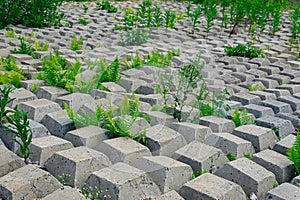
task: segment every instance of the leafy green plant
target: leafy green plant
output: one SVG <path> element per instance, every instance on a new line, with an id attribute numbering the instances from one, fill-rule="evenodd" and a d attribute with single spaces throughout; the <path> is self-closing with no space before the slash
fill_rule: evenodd
<path id="1" fill-rule="evenodd" d="M 120 34 L 120 39 L 119 44 L 122 46 L 131 46 L 140 45 L 146 43 L 147 43 L 149 37 L 151 33 L 151 30 L 148 30 L 137 28 L 135 29 L 134 29 L 126 31 L 125 35 L 125 37 L 123 33 Z"/>
<path id="2" fill-rule="evenodd" d="M 226 8 L 230 5 L 230 1 L 232 0 L 221 0 L 221 6 L 222 10 L 221 8 L 222 16 L 221 18 L 222 22 L 222 28 L 227 28 L 228 22 L 229 24 L 228 11 L 227 13 L 228 8 Z"/>
<path id="3" fill-rule="evenodd" d="M 290 149 L 289 149 L 287 153 L 288 157 L 294 164 L 295 170 L 296 168 L 296 172 L 299 176 L 300 172 L 300 133 L 298 130 L 297 134 L 296 139 L 294 143 Z"/>
<path id="4" fill-rule="evenodd" d="M 79 50 L 83 49 L 82 48 L 83 42 L 83 38 L 81 35 L 80 37 L 77 41 L 76 35 L 73 35 L 71 42 L 71 46 L 70 49 L 74 51 Z"/>
<path id="5" fill-rule="evenodd" d="M 90 23 L 91 22 L 83 17 L 79 17 L 79 23 L 83 25 L 86 25 Z"/>
<path id="6" fill-rule="evenodd" d="M 227 157 L 229 161 L 233 161 L 237 159 L 235 155 L 228 153 L 227 152 L 226 157 Z"/>
<path id="7" fill-rule="evenodd" d="M 252 159 L 252 154 L 251 153 L 247 153 L 243 156 L 249 159 Z"/>
<path id="8" fill-rule="evenodd" d="M 229 10 L 230 16 L 230 21 L 232 28 L 230 32 L 229 37 L 231 36 L 231 35 L 236 33 L 236 29 L 240 23 L 244 20 L 244 17 L 246 13 L 246 8 L 250 7 L 247 5 L 248 1 L 231 0 L 230 5 L 231 5 Z"/>
<path id="9" fill-rule="evenodd" d="M 259 87 L 259 84 L 251 84 L 248 89 L 250 91 L 257 91 Z"/>
<path id="10" fill-rule="evenodd" d="M 166 28 L 175 28 L 176 16 L 176 12 L 170 9 L 168 9 L 163 16 L 164 20 L 165 20 L 165 24 Z"/>
<path id="11" fill-rule="evenodd" d="M 125 65 L 125 66 L 127 69 L 136 68 L 140 68 L 145 65 L 144 64 L 144 63 L 139 53 L 139 51 L 136 51 L 136 54 L 131 56 L 126 56 L 125 60 L 120 61 Z"/>
<path id="12" fill-rule="evenodd" d="M 298 37 L 299 39 L 300 29 L 300 4 L 297 4 L 297 6 L 295 6 L 293 11 L 289 16 L 289 17 L 292 22 L 291 30 L 292 34 L 291 43 L 295 43 L 297 39 Z"/>
<path id="13" fill-rule="evenodd" d="M 100 10 L 107 10 L 109 14 L 110 13 L 114 13 L 118 11 L 117 7 L 113 6 L 108 0 L 103 0 L 105 1 L 95 3 L 97 4 L 97 7 L 96 8 Z"/>
<path id="14" fill-rule="evenodd" d="M 155 8 L 153 10 L 153 21 L 152 19 L 153 26 L 158 28 L 161 27 L 163 20 L 164 20 L 161 12 L 161 8 L 159 6 L 155 6 Z"/>
<path id="15" fill-rule="evenodd" d="M 22 78 L 24 79 L 22 75 L 23 75 L 23 71 L 17 66 L 16 61 L 14 57 L 9 57 L 8 59 L 2 58 L 0 58 L 0 69 L 2 69 L 5 71 L 0 71 L 0 84 L 11 84 L 15 86 L 15 87 L 19 87 L 21 82 Z"/>
<path id="16" fill-rule="evenodd" d="M 40 41 L 34 41 L 34 47 L 33 47 L 35 51 L 48 51 L 49 47 L 49 43 L 47 42 L 42 45 L 41 45 Z"/>
<path id="17" fill-rule="evenodd" d="M 120 60 L 116 57 L 113 62 L 108 65 L 104 70 L 102 73 L 99 81 L 102 83 L 103 82 L 114 82 L 118 83 L 121 77 L 120 72 Z"/>
<path id="18" fill-rule="evenodd" d="M 190 17 L 192 24 L 192 34 L 194 34 L 195 30 L 200 30 L 195 26 L 200 23 L 199 18 L 201 14 L 202 10 L 201 6 L 199 4 L 196 9 L 192 12 L 190 10 L 189 11 L 190 7 L 186 8 L 189 10 L 186 12 L 188 12 L 188 16 Z"/>
<path id="19" fill-rule="evenodd" d="M 24 37 L 21 37 L 19 38 L 20 42 L 19 49 L 16 49 L 16 48 L 12 51 L 11 52 L 11 53 L 16 54 L 26 54 L 32 56 L 34 59 L 35 57 L 35 56 L 33 52 L 34 49 L 32 47 L 28 42 L 26 42 Z"/>
<path id="20" fill-rule="evenodd" d="M 238 44 L 237 46 L 232 46 L 230 45 L 226 46 L 224 50 L 227 56 L 236 56 L 247 57 L 251 59 L 253 58 L 260 57 L 264 57 L 264 54 L 262 54 L 262 50 L 260 49 L 255 49 L 255 48 L 251 46 L 251 43 L 247 43 L 247 45 Z"/>
<path id="21" fill-rule="evenodd" d="M 5 86 L 0 88 L 0 125 L 6 122 L 9 114 L 14 112 L 11 110 L 7 110 L 6 108 L 8 104 L 15 100 L 15 98 L 10 98 L 9 95 L 14 89 L 12 87 L 8 86 Z"/>
<path id="22" fill-rule="evenodd" d="M 207 35 L 211 29 L 211 28 L 213 24 L 213 20 L 217 17 L 218 13 L 217 8 L 217 4 L 216 0 L 205 0 L 204 3 L 204 12 L 206 19 L 206 26 L 205 28 Z"/>
<path id="23" fill-rule="evenodd" d="M 5 36 L 11 38 L 18 38 L 14 31 L 15 30 L 5 30 Z"/>
<path id="24" fill-rule="evenodd" d="M 172 51 L 168 50 L 167 55 L 165 55 L 161 52 L 159 50 L 155 50 L 150 53 L 152 54 L 146 54 L 145 57 L 145 64 L 160 67 L 169 67 L 171 65 L 171 61 L 173 56 L 179 56 L 180 54 L 180 50 L 178 49 L 177 51 L 173 49 L 171 50 Z"/>
<path id="25" fill-rule="evenodd" d="M 234 112 L 231 118 L 231 120 L 235 123 L 236 127 L 237 127 L 249 124 L 249 122 L 255 123 L 254 122 L 254 121 L 253 117 L 249 115 L 246 109 L 243 109 L 240 113 L 238 109 L 239 108 L 235 108 Z"/>
<path id="26" fill-rule="evenodd" d="M 281 23 L 281 4 L 278 2 L 274 4 L 274 12 L 272 14 L 273 18 L 272 27 L 272 35 L 274 36 L 275 34 L 278 30 Z"/>
<path id="27" fill-rule="evenodd" d="M 15 135 L 14 141 L 20 145 L 20 152 L 25 161 L 25 163 L 27 163 L 30 153 L 31 153 L 29 147 L 30 144 L 32 139 L 32 132 L 27 115 L 29 114 L 26 112 L 21 112 L 19 111 L 17 105 L 14 109 L 14 113 L 10 117 L 6 118 L 9 123 L 10 123 L 9 128 Z"/>
<path id="28" fill-rule="evenodd" d="M 83 8 L 82 6 L 84 13 L 87 13 L 88 9 L 88 6 L 85 4 L 83 4 Z"/>
<path id="29" fill-rule="evenodd" d="M 192 179 L 194 179 L 199 176 L 205 173 L 208 173 L 208 170 L 197 170 L 197 171 L 192 173 Z"/>

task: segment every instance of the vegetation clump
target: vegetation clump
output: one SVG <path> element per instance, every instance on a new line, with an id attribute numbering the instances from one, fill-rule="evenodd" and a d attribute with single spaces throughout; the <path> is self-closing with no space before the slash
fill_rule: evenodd
<path id="1" fill-rule="evenodd" d="M 251 59 L 253 58 L 260 57 L 264 58 L 264 54 L 262 54 L 262 49 L 257 49 L 252 46 L 251 43 L 247 43 L 247 45 L 238 44 L 237 46 L 232 46 L 230 45 L 226 46 L 224 50 L 227 56 L 237 56 L 246 57 Z"/>

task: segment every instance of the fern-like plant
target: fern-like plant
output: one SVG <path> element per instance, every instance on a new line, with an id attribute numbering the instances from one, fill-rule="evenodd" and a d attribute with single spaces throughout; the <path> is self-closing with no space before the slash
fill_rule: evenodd
<path id="1" fill-rule="evenodd" d="M 295 142 L 294 143 L 290 149 L 289 149 L 287 153 L 288 157 L 294 164 L 296 171 L 297 174 L 300 175 L 300 132 L 298 131 Z"/>
<path id="2" fill-rule="evenodd" d="M 243 109 L 240 113 L 239 111 L 237 107 L 236 107 L 232 116 L 231 119 L 235 124 L 237 128 L 238 127 L 241 126 L 246 125 L 250 122 L 254 123 L 253 117 L 249 115 L 249 114 L 246 109 Z"/>
<path id="3" fill-rule="evenodd" d="M 13 113 L 13 111 L 9 110 L 6 109 L 6 106 L 14 100 L 16 99 L 14 98 L 9 98 L 9 94 L 15 90 L 11 87 L 9 86 L 5 86 L 1 88 L 0 89 L 0 125 L 7 121 L 8 115 L 9 113 Z"/>
<path id="4" fill-rule="evenodd" d="M 110 65 L 106 66 L 106 67 L 101 75 L 100 80 L 99 78 L 100 83 L 105 82 L 114 82 L 118 83 L 121 77 L 120 72 L 120 61 L 117 56 L 115 59 Z"/>

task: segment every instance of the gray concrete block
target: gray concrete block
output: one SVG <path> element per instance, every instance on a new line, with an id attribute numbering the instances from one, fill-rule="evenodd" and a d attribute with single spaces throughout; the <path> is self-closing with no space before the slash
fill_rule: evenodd
<path id="1" fill-rule="evenodd" d="M 179 195 L 176 191 L 172 190 L 171 191 L 159 196 L 154 198 L 153 200 L 184 200 L 184 198 Z"/>
<path id="2" fill-rule="evenodd" d="M 279 84 L 276 80 L 265 78 L 255 78 L 254 81 L 259 82 L 261 82 L 264 86 L 265 88 L 274 89 L 278 86 L 279 86 Z"/>
<path id="3" fill-rule="evenodd" d="M 215 172 L 215 175 L 219 176 L 226 179 L 234 182 L 241 186 L 244 191 L 248 196 L 253 192 L 259 199 L 265 195 L 270 189 L 272 189 L 274 184 L 276 180 L 274 174 L 266 169 L 247 158 L 242 158 L 226 163 L 224 166 Z"/>
<path id="4" fill-rule="evenodd" d="M 146 129 L 147 146 L 150 150 L 152 154 L 152 155 L 157 156 L 159 155 L 164 156 L 172 156 L 175 151 L 187 144 L 183 136 L 179 133 L 172 129 L 160 124 L 157 125 Z"/>
<path id="5" fill-rule="evenodd" d="M 232 100 L 240 102 L 244 105 L 251 104 L 257 104 L 261 101 L 260 97 L 250 94 L 251 93 L 240 92 L 235 94 L 230 97 L 230 100 Z"/>
<path id="6" fill-rule="evenodd" d="M 143 112 L 143 113 L 148 115 L 150 118 L 150 125 L 153 126 L 160 124 L 166 126 L 168 126 L 169 127 L 172 123 L 178 121 L 176 120 L 171 116 L 165 113 L 158 111 L 145 111 L 147 112 Z"/>
<path id="7" fill-rule="evenodd" d="M 150 150 L 146 147 L 144 145 L 140 144 L 132 139 L 127 137 L 118 137 L 120 138 L 108 139 L 110 140 L 105 140 L 99 144 L 95 147 L 96 150 L 106 154 L 112 163 L 122 162 L 126 163 L 133 166 L 137 159 L 144 156 L 151 156 L 151 154 Z"/>
<path id="8" fill-rule="evenodd" d="M 274 116 L 277 117 L 281 118 L 285 120 L 291 121 L 291 122 L 293 125 L 295 129 L 299 129 L 300 127 L 300 120 L 298 116 L 294 115 L 294 112 L 293 114 L 289 113 L 279 113 Z"/>
<path id="9" fill-rule="evenodd" d="M 229 133 L 214 133 L 210 135 L 205 139 L 204 143 L 222 150 L 224 154 L 228 154 L 229 153 L 233 155 L 238 158 L 242 157 L 246 154 L 251 154 L 251 156 L 254 152 L 254 149 L 251 142 L 248 141 L 236 136 Z"/>
<path id="10" fill-rule="evenodd" d="M 19 88 L 14 90 L 12 90 L 14 91 L 9 94 L 9 98 L 13 99 L 14 97 L 15 99 L 15 100 L 11 102 L 7 105 L 8 107 L 13 108 L 18 104 L 22 103 L 23 102 L 35 100 L 37 99 L 36 95 L 35 95 L 31 92 L 23 88 Z"/>
<path id="11" fill-rule="evenodd" d="M 44 164 L 55 152 L 62 151 L 68 149 L 73 148 L 73 146 L 70 142 L 54 136 L 44 136 L 46 137 L 34 138 L 33 138 L 31 143 L 29 146 L 31 153 L 29 157 L 29 158 L 31 162 L 39 164 L 40 166 L 44 166 Z"/>
<path id="12" fill-rule="evenodd" d="M 275 89 L 281 89 L 288 90 L 292 95 L 300 92 L 300 85 L 290 84 L 284 84 L 279 86 Z"/>
<path id="13" fill-rule="evenodd" d="M 126 89 L 127 92 L 133 92 L 142 85 L 147 85 L 147 82 L 139 79 L 135 79 L 131 78 L 122 77 L 119 82 L 118 84 L 125 89 Z"/>
<path id="14" fill-rule="evenodd" d="M 77 147 L 73 148 L 57 152 L 56 152 L 46 161 L 44 165 L 46 170 L 50 173 L 57 178 L 62 179 L 70 186 L 75 187 L 81 188 L 88 177 L 92 172 L 99 170 L 103 168 L 112 165 L 108 157 L 102 153 L 91 149 L 86 147 Z"/>
<path id="15" fill-rule="evenodd" d="M 278 97 L 277 100 L 288 104 L 290 105 L 293 111 L 299 110 L 300 108 L 300 100 L 292 96 L 280 96 L 282 97 Z"/>
<path id="16" fill-rule="evenodd" d="M 269 191 L 262 199 L 263 200 L 271 200 L 269 199 L 276 200 L 299 200 L 300 198 L 300 187 L 295 186 L 289 183 L 284 183 Z"/>
<path id="17" fill-rule="evenodd" d="M 120 93 L 126 93 L 126 90 L 122 87 L 116 83 L 112 82 L 104 82 L 101 84 L 111 92 Z"/>
<path id="18" fill-rule="evenodd" d="M 76 112 L 85 104 L 88 103 L 94 103 L 95 101 L 92 96 L 88 94 L 78 93 L 72 93 L 72 94 L 61 96 L 56 99 L 56 101 L 63 109 L 64 107 L 64 103 L 65 103 Z"/>
<path id="19" fill-rule="evenodd" d="M 9 150 L 3 145 L 0 145 L 0 177 L 1 177 L 21 167 L 25 166 L 25 164 L 24 160 L 23 160 L 15 154 Z"/>
<path id="20" fill-rule="evenodd" d="M 49 113 L 44 116 L 41 122 L 47 128 L 51 134 L 59 137 L 63 138 L 67 132 L 75 129 L 75 126 L 74 122 L 71 121 L 66 111 L 67 110 L 59 110 L 61 111 L 53 112 Z"/>
<path id="21" fill-rule="evenodd" d="M 201 175 L 195 179 L 190 181 L 183 185 L 183 186 L 179 191 L 180 195 L 186 199 L 191 199 L 211 200 L 228 199 L 232 199 L 246 200 L 246 195 L 242 189 L 239 185 L 235 183 L 222 178 L 210 173 L 206 173 Z"/>
<path id="22" fill-rule="evenodd" d="M 288 90 L 284 89 L 266 89 L 265 92 L 271 93 L 276 95 L 276 97 L 283 96 L 290 96 L 291 94 Z"/>
<path id="23" fill-rule="evenodd" d="M 300 185 L 300 175 L 299 175 L 295 177 L 294 177 L 292 181 L 291 182 L 292 184 L 299 187 Z"/>
<path id="24" fill-rule="evenodd" d="M 259 97 L 260 97 L 261 100 L 269 100 L 271 99 L 276 100 L 276 96 L 275 94 L 262 91 L 252 91 L 248 93 L 251 93 L 249 94 L 255 95 Z"/>
<path id="25" fill-rule="evenodd" d="M 105 129 L 103 129 L 97 126 L 91 126 L 93 125 L 85 127 L 84 127 L 67 132 L 67 133 L 64 138 L 65 139 L 69 141 L 76 147 L 81 146 L 85 146 L 93 149 L 103 141 L 107 139 L 111 138 L 111 134 L 109 134 L 109 131 Z"/>
<path id="26" fill-rule="evenodd" d="M 212 132 L 218 133 L 219 132 L 226 132 L 230 133 L 234 130 L 235 126 L 234 122 L 231 120 L 223 118 L 216 117 L 214 116 L 205 116 L 200 118 L 199 123 L 201 125 L 207 126 L 207 127 L 211 128 Z"/>
<path id="27" fill-rule="evenodd" d="M 278 142 L 277 142 L 273 148 L 273 150 L 277 152 L 282 154 L 283 155 L 287 155 L 287 151 L 291 148 L 294 143 L 296 139 L 296 136 L 292 134 L 289 135 L 283 138 Z"/>
<path id="28" fill-rule="evenodd" d="M 289 182 L 293 178 L 294 172 L 293 162 L 291 161 L 285 156 L 281 154 L 271 150 L 267 149 L 267 150 L 262 151 L 253 155 L 252 160 L 275 174 L 277 182 L 280 184 L 284 182 Z"/>
<path id="29" fill-rule="evenodd" d="M 25 80 L 21 81 L 20 86 L 21 87 L 27 90 L 32 91 L 33 87 L 39 86 L 38 87 L 44 86 L 46 82 L 42 80 L 38 80 L 32 79 L 30 80 Z"/>
<path id="30" fill-rule="evenodd" d="M 272 148 L 278 140 L 278 139 L 272 130 L 273 129 L 270 129 L 254 125 L 246 125 L 238 127 L 232 132 L 232 134 L 249 141 L 251 142 L 255 150 L 256 153 L 265 149 Z"/>
<path id="31" fill-rule="evenodd" d="M 194 141 L 176 151 L 173 155 L 172 158 L 187 164 L 190 165 L 195 173 L 199 170 L 201 171 L 206 170 L 210 171 L 214 171 L 218 168 L 224 165 L 228 160 L 224 154 L 221 150 L 211 146 L 195 141 Z"/>
<path id="32" fill-rule="evenodd" d="M 108 196 L 112 199 L 124 200 L 133 199 L 140 199 L 153 198 L 161 194 L 160 190 L 147 173 L 143 171 L 131 166 L 124 163 L 117 163 L 109 167 L 104 168 L 98 171 L 93 172 L 88 178 L 86 185 L 96 189 L 98 191 L 105 189 L 100 196 L 101 200 L 104 196 Z"/>
<path id="33" fill-rule="evenodd" d="M 172 190 L 179 190 L 183 184 L 190 180 L 191 180 L 192 168 L 188 165 L 168 157 L 162 156 L 149 156 L 147 157 L 143 157 L 138 159 L 134 166 L 135 167 L 146 172 L 152 179 L 160 189 L 162 193 L 166 193 Z"/>
<path id="34" fill-rule="evenodd" d="M 276 117 L 270 116 L 266 116 L 259 118 L 255 119 L 255 121 L 256 125 L 261 126 L 268 128 L 271 128 L 275 132 L 278 137 L 284 137 L 290 134 L 294 131 L 294 127 L 291 121 Z"/>
<path id="35" fill-rule="evenodd" d="M 176 131 L 183 135 L 188 144 L 189 143 L 193 141 L 195 141 L 204 142 L 205 138 L 212 133 L 211 129 L 208 127 L 200 125 L 187 122 L 173 122 L 170 127 L 171 128 Z"/>
<path id="36" fill-rule="evenodd" d="M 27 165 L 20 168 L 0 178 L 0 198 L 9 200 L 16 199 L 29 200 L 42 198 L 50 194 L 60 188 L 63 185 L 49 173 L 33 165 Z"/>
<path id="37" fill-rule="evenodd" d="M 272 100 L 264 100 L 266 101 L 261 101 L 260 104 L 262 106 L 268 107 L 273 109 L 273 110 L 275 114 L 278 113 L 291 113 L 293 112 L 290 105 L 288 103 L 280 102 L 282 101 Z"/>
<path id="38" fill-rule="evenodd" d="M 257 118 L 268 115 L 270 116 L 274 116 L 274 113 L 272 109 L 271 108 L 258 105 L 252 104 L 248 104 L 250 105 L 246 105 L 242 107 L 241 106 L 241 110 L 246 109 L 248 113 L 251 113 L 252 114 Z"/>
<path id="39" fill-rule="evenodd" d="M 68 199 L 77 200 L 86 200 L 86 198 L 79 192 L 75 189 L 71 187 L 67 186 L 65 186 L 63 187 L 58 189 L 52 193 L 41 199 L 42 200 L 64 200 Z"/>
<path id="40" fill-rule="evenodd" d="M 43 86 L 41 87 L 40 87 L 34 92 L 37 97 L 37 98 L 42 99 L 42 98 L 47 99 L 51 101 L 55 101 L 58 97 L 63 96 L 68 94 L 70 93 L 66 90 L 58 87 L 50 86 Z"/>

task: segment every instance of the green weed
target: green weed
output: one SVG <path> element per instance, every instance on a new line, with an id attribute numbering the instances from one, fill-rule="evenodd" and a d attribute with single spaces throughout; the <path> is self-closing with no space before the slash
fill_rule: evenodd
<path id="1" fill-rule="evenodd" d="M 14 111 L 10 110 L 7 110 L 6 108 L 8 104 L 15 100 L 15 98 L 10 98 L 9 96 L 11 92 L 13 92 L 14 89 L 12 87 L 8 86 L 5 86 L 0 88 L 0 125 L 4 124 L 3 123 L 7 122 L 8 115 Z"/>
<path id="2" fill-rule="evenodd" d="M 300 172 L 300 132 L 297 132 L 296 140 L 295 141 L 291 148 L 288 150 L 287 155 L 290 160 L 294 163 L 294 166 L 296 170 L 296 172 L 299 176 Z"/>
<path id="3" fill-rule="evenodd" d="M 77 41 L 76 35 L 73 35 L 71 42 L 71 46 L 70 49 L 74 51 L 79 50 L 83 49 L 82 48 L 83 42 L 83 38 L 81 35 L 80 37 Z"/>
<path id="4" fill-rule="evenodd" d="M 264 56 L 261 49 L 255 49 L 255 48 L 251 46 L 251 43 L 247 43 L 247 45 L 238 44 L 237 46 L 232 46 L 230 45 L 226 46 L 224 50 L 227 56 L 236 56 L 247 57 L 251 59 L 253 58 L 260 57 L 264 57 Z"/>
<path id="5" fill-rule="evenodd" d="M 231 119 L 235 124 L 236 126 L 237 127 L 249 124 L 249 122 L 255 123 L 254 122 L 254 121 L 253 117 L 249 115 L 246 109 L 243 109 L 240 113 L 239 111 L 237 107 L 236 107 L 232 116 Z"/>
<path id="6" fill-rule="evenodd" d="M 11 52 L 11 53 L 16 54 L 26 54 L 32 56 L 34 59 L 35 57 L 35 56 L 33 52 L 34 49 L 32 47 L 28 42 L 26 42 L 24 37 L 21 37 L 19 38 L 20 42 L 19 49 L 16 49 L 16 48 L 12 51 Z"/>

